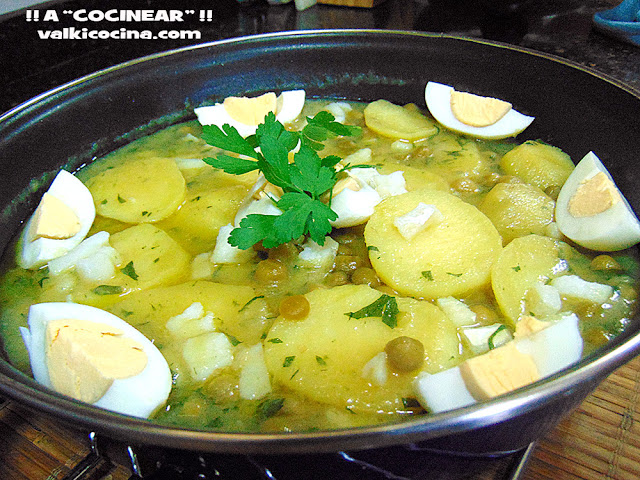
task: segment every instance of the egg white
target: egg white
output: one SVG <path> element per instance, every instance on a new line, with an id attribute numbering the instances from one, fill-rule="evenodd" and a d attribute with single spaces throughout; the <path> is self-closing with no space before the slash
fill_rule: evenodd
<path id="1" fill-rule="evenodd" d="M 147 364 L 143 371 L 136 375 L 125 379 L 116 379 L 103 397 L 92 405 L 127 415 L 146 418 L 155 410 L 166 402 L 171 389 L 171 374 L 167 362 L 158 349 L 139 331 L 113 314 L 95 307 L 73 303 L 55 302 L 35 304 L 30 307 L 28 318 L 28 328 L 20 327 L 24 343 L 28 351 L 33 375 L 36 381 L 46 387 L 52 388 L 46 357 L 46 330 L 49 322 L 62 319 L 77 319 L 110 325 L 122 331 L 122 335 L 139 343 L 147 356 Z"/>
<path id="2" fill-rule="evenodd" d="M 599 159 L 593 152 L 589 152 L 577 165 L 563 186 L 557 199 L 555 212 L 558 229 L 567 237 L 578 244 L 586 248 L 602 251 L 618 251 L 632 246 L 640 241 L 640 223 L 629 204 L 620 191 L 618 190 L 621 200 L 606 211 L 593 216 L 583 217 L 575 217 L 569 213 L 569 202 L 582 182 L 591 178 L 601 171 L 613 182 L 611 175 Z"/>
<path id="3" fill-rule="evenodd" d="M 534 117 L 525 116 L 512 108 L 507 114 L 494 124 L 484 127 L 476 127 L 464 124 L 456 118 L 451 109 L 451 102 L 450 98 L 454 88 L 450 86 L 434 82 L 428 82 L 425 89 L 425 98 L 426 104 L 430 112 L 439 123 L 453 131 L 473 136 L 478 138 L 491 139 L 500 139 L 514 136 L 526 129 L 533 121 Z"/>
<path id="4" fill-rule="evenodd" d="M 62 256 L 80 244 L 87 234 L 92 225 L 96 215 L 94 203 L 91 193 L 81 180 L 65 170 L 61 170 L 57 175 L 48 190 L 49 194 L 59 199 L 73 211 L 79 219 L 80 229 L 75 235 L 67 239 L 61 239 L 39 238 L 32 241 L 28 238 L 33 216 L 27 222 L 22 232 L 19 243 L 18 265 L 26 269 L 38 269 L 49 261 Z"/>
<path id="5" fill-rule="evenodd" d="M 202 125 L 215 125 L 221 128 L 223 125 L 227 124 L 235 128 L 242 137 L 246 137 L 255 134 L 257 129 L 257 125 L 248 125 L 237 121 L 230 116 L 222 103 L 216 103 L 216 105 L 200 107 L 194 109 L 199 121 Z M 306 94 L 304 90 L 292 90 L 290 91 L 283 91 L 277 98 L 276 103 L 277 107 L 276 114 L 276 120 L 283 124 L 291 122 L 299 116 L 304 106 Z"/>

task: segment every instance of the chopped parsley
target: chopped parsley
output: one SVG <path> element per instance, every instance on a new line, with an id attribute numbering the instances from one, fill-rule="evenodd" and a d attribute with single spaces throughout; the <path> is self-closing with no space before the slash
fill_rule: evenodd
<path id="1" fill-rule="evenodd" d="M 323 358 L 319 356 L 316 356 L 316 360 L 319 365 L 322 366 L 327 366 L 326 360 Z"/>
<path id="2" fill-rule="evenodd" d="M 99 285 L 91 291 L 97 295 L 114 295 L 121 294 L 124 290 L 122 286 L 112 285 Z"/>
<path id="3" fill-rule="evenodd" d="M 490 350 L 492 350 L 496 348 L 495 344 L 494 343 L 496 337 L 501 331 L 506 330 L 507 327 L 504 325 L 500 325 L 491 335 L 488 339 L 488 346 Z"/>
<path id="4" fill-rule="evenodd" d="M 245 250 L 260 242 L 267 248 L 272 248 L 307 234 L 319 245 L 324 245 L 325 237 L 332 230 L 331 221 L 337 219 L 337 214 L 320 198 L 336 184 L 338 172 L 335 167 L 341 159 L 333 155 L 322 158 L 316 153 L 323 148 L 322 141 L 338 135 L 351 136 L 361 133 L 359 127 L 341 125 L 329 112 L 322 111 L 307 119 L 307 124 L 301 132 L 289 132 L 276 119 L 274 113 L 269 113 L 258 127 L 255 135 L 243 138 L 234 127 L 226 124 L 221 128 L 214 125 L 204 125 L 202 137 L 208 144 L 249 158 L 237 158 L 226 154 L 204 158 L 205 162 L 230 174 L 240 175 L 257 169 L 263 173 L 267 181 L 283 189 L 283 196 L 274 203 L 283 213 L 279 215 L 251 214 L 241 220 L 239 227 L 231 231 L 228 241 L 231 245 Z M 289 153 L 299 145 L 300 149 L 294 154 L 293 163 L 289 163 Z"/>
<path id="5" fill-rule="evenodd" d="M 355 312 L 349 312 L 345 314 L 351 318 L 360 319 L 370 317 L 381 317 L 383 322 L 384 323 L 391 328 L 395 328 L 397 325 L 397 318 L 399 311 L 397 304 L 396 298 L 385 294 L 382 294 L 379 298 L 369 305 Z"/>
<path id="6" fill-rule="evenodd" d="M 434 280 L 432 272 L 429 270 L 425 271 L 422 271 L 421 273 L 422 277 L 423 277 L 429 281 L 433 281 Z"/>
<path id="7" fill-rule="evenodd" d="M 122 273 L 137 281 L 139 277 L 135 270 L 134 266 L 133 261 L 130 261 L 126 266 L 121 269 Z"/>
<path id="8" fill-rule="evenodd" d="M 289 367 L 292 364 L 296 357 L 294 356 L 288 356 L 284 359 L 282 367 L 287 368 L 285 367 Z"/>
<path id="9" fill-rule="evenodd" d="M 244 306 L 239 309 L 238 312 L 242 312 L 243 311 L 252 303 L 257 300 L 261 298 L 264 298 L 264 295 L 260 295 L 254 297 L 244 304 Z"/>
<path id="10" fill-rule="evenodd" d="M 256 413 L 257 417 L 264 420 L 271 417 L 275 415 L 280 411 L 284 404 L 284 398 L 274 398 L 272 399 L 267 399 L 263 401 L 258 405 L 256 409 Z"/>
<path id="11" fill-rule="evenodd" d="M 275 344 L 279 344 L 284 342 L 279 338 L 272 338 L 268 340 L 267 341 L 267 342 Z"/>

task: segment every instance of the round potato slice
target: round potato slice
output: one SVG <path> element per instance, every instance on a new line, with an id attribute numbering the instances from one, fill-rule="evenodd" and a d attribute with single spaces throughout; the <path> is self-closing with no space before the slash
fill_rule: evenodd
<path id="1" fill-rule="evenodd" d="M 459 342 L 455 327 L 439 308 L 428 302 L 405 298 L 395 297 L 399 312 L 395 328 L 388 327 L 380 317 L 352 318 L 346 314 L 365 308 L 381 297 L 382 293 L 364 285 L 345 285 L 328 289 L 317 289 L 305 295 L 310 304 L 310 312 L 304 320 L 289 320 L 279 317 L 270 330 L 265 342 L 265 360 L 274 382 L 318 402 L 334 405 L 342 410 L 348 408 L 354 413 L 390 413 L 403 408 L 402 397 L 412 396 L 410 379 L 422 371 L 434 373 L 460 363 Z M 402 336 L 407 336 L 420 341 L 424 347 L 424 362 L 421 368 L 405 373 L 396 373 L 389 366 L 385 382 L 380 382 L 363 372 L 364 366 L 383 351 L 389 341 Z"/>
<path id="2" fill-rule="evenodd" d="M 573 170 L 574 165 L 570 157 L 559 148 L 546 144 L 534 141 L 527 141 L 514 148 L 504 155 L 499 164 L 507 174 L 517 176 L 527 183 L 537 186 L 555 200 L 561 188 Z"/>
<path id="3" fill-rule="evenodd" d="M 425 189 L 391 197 L 377 206 L 365 229 L 365 240 L 368 246 L 371 263 L 381 280 L 402 294 L 426 298 L 435 298 L 452 295 L 458 296 L 488 284 L 490 277 L 490 269 L 502 249 L 502 239 L 490 220 L 475 207 L 446 192 Z M 394 224 L 394 220 L 415 209 L 419 203 L 434 206 L 442 216 L 440 221 L 435 220 L 410 239 L 405 238 Z"/>
<path id="4" fill-rule="evenodd" d="M 388 137 L 412 141 L 428 137 L 437 133 L 438 129 L 435 124 L 416 109 L 403 107 L 389 102 L 385 100 L 378 100 L 369 104 L 364 110 L 365 123 L 368 128 L 381 135 Z"/>
<path id="5" fill-rule="evenodd" d="M 520 316 L 525 314 L 523 300 L 528 289 L 540 282 L 545 282 L 564 268 L 561 260 L 564 243 L 547 237 L 533 234 L 527 236 L 516 238 L 503 249 L 492 270 L 492 286 L 496 300 L 504 315 L 514 326 Z"/>
<path id="6" fill-rule="evenodd" d="M 489 192 L 478 208 L 492 221 L 501 235 L 505 245 L 515 238 L 531 234 L 544 234 L 546 229 L 554 220 L 555 202 L 541 190 L 535 186 L 522 183 L 498 183 Z"/>
<path id="7" fill-rule="evenodd" d="M 445 191 L 450 191 L 450 187 L 447 181 L 441 176 L 435 173 L 423 169 L 401 164 L 393 163 L 383 163 L 377 170 L 382 174 L 387 175 L 397 171 L 402 171 L 406 184 L 406 190 L 411 191 L 427 188 Z"/>
<path id="8" fill-rule="evenodd" d="M 163 219 L 175 212 L 184 200 L 186 191 L 185 181 L 178 167 L 173 159 L 156 157 L 142 157 L 132 162 L 122 163 L 100 173 L 87 181 L 87 186 L 91 192 L 99 215 L 128 223 L 152 223 Z"/>

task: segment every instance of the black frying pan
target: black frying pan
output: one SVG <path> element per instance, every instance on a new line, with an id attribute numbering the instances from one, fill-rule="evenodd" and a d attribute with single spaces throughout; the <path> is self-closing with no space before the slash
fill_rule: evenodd
<path id="1" fill-rule="evenodd" d="M 309 97 L 330 97 L 369 101 L 382 98 L 398 103 L 414 102 L 424 107 L 424 86 L 429 80 L 453 85 L 460 90 L 506 99 L 519 111 L 537 118 L 522 138 L 541 139 L 559 147 L 577 161 L 591 149 L 602 159 L 637 212 L 640 205 L 640 192 L 636 162 L 640 161 L 640 95 L 628 87 L 568 62 L 526 50 L 487 42 L 436 35 L 403 32 L 343 30 L 266 35 L 212 43 L 143 58 L 91 75 L 41 95 L 0 117 L 0 203 L 2 207 L 0 249 L 3 249 L 36 204 L 38 196 L 61 166 L 71 170 L 140 136 L 193 117 L 192 107 L 234 94 L 247 94 L 304 87 Z M 283 434 L 232 434 L 196 431 L 164 426 L 94 408 L 46 390 L 0 358 L 0 392 L 23 404 L 71 423 L 128 441 L 204 451 L 259 453 L 314 452 L 378 447 L 418 441 L 435 448 L 478 453 L 514 451 L 543 435 L 578 404 L 613 370 L 633 357 L 640 347 L 637 318 L 623 335 L 570 370 L 494 400 L 447 413 L 422 417 L 406 423 L 338 431 Z"/>

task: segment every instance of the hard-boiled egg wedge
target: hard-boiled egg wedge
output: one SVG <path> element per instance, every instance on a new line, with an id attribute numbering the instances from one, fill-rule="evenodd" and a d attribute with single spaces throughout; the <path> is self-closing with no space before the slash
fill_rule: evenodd
<path id="1" fill-rule="evenodd" d="M 581 357 L 583 344 L 578 325 L 578 317 L 574 314 L 569 314 L 554 322 L 523 322 L 523 331 L 534 331 L 528 335 L 518 335 L 519 328 L 516 329 L 516 339 L 486 353 L 469 359 L 458 366 L 435 374 L 421 373 L 414 381 L 414 391 L 422 406 L 431 412 L 436 413 L 463 407 L 479 401 L 486 400 L 524 386 L 557 372 L 579 361 Z"/>
<path id="2" fill-rule="evenodd" d="M 429 81 L 425 90 L 425 99 L 427 107 L 435 119 L 444 126 L 454 131 L 479 138 L 492 139 L 499 139 L 514 136 L 526 129 L 535 118 L 526 116 L 514 110 L 508 102 L 489 97 L 483 97 L 465 92 L 457 92 L 450 86 Z"/>
<path id="3" fill-rule="evenodd" d="M 158 349 L 139 331 L 113 314 L 91 306 L 71 303 L 43 303 L 30 306 L 27 328 L 21 327 L 22 337 L 29 354 L 32 372 L 36 381 L 45 386 L 76 399 L 110 410 L 129 415 L 146 418 L 166 401 L 171 388 L 171 374 L 166 361 Z"/>
<path id="4" fill-rule="evenodd" d="M 589 152 L 577 165 L 563 186 L 557 200 L 555 212 L 557 226 L 564 235 L 583 247 L 603 251 L 615 251 L 624 249 L 640 242 L 640 223 L 630 206 L 615 184 L 608 171 L 593 152 Z"/>
<path id="5" fill-rule="evenodd" d="M 276 120 L 283 124 L 291 122 L 300 115 L 305 101 L 305 91 L 301 90 L 283 91 L 278 97 L 273 91 L 257 97 L 227 97 L 222 103 L 218 103 L 212 106 L 199 107 L 194 109 L 199 121 L 203 125 L 216 125 L 221 128 L 225 123 L 235 127 L 241 136 L 246 137 L 256 133 L 257 125 L 263 122 L 264 118 L 270 111 L 276 115 Z"/>
<path id="6" fill-rule="evenodd" d="M 93 199 L 89 190 L 78 178 L 66 171 L 62 170 L 58 174 L 48 190 L 42 198 L 38 207 L 26 224 L 21 236 L 18 252 L 18 263 L 22 268 L 31 269 L 38 268 L 46 264 L 50 260 L 62 256 L 80 244 L 87 234 L 95 218 L 95 209 Z"/>

